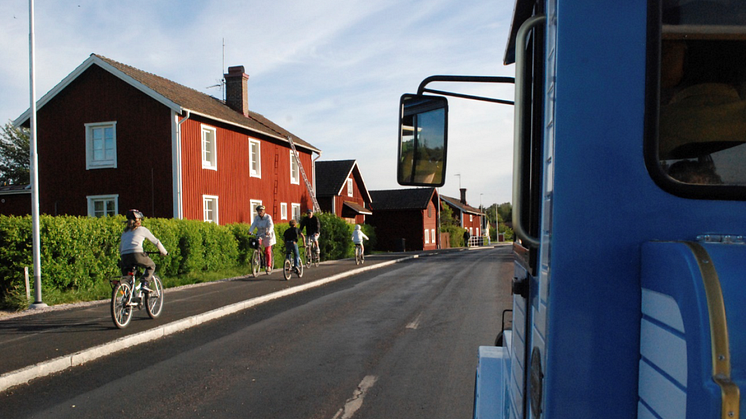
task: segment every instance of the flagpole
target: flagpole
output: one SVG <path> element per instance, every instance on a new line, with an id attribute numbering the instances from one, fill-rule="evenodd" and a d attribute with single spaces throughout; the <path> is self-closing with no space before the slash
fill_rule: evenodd
<path id="1" fill-rule="evenodd" d="M 48 306 L 42 300 L 41 271 L 40 248 L 39 203 L 38 170 L 38 161 L 36 140 L 37 138 L 36 115 L 35 59 L 34 9 L 34 0 L 29 0 L 29 27 L 30 95 L 30 166 L 32 225 L 32 245 L 34 276 L 35 302 L 29 308 L 40 308 Z"/>

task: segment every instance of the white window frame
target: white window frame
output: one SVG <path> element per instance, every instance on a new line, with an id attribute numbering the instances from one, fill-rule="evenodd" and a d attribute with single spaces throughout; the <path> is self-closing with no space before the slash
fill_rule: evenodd
<path id="1" fill-rule="evenodd" d="M 219 226 L 219 197 L 212 195 L 203 195 L 203 220 L 206 222 L 211 222 Z M 212 208 L 208 209 L 208 204 L 212 204 L 210 203 L 214 203 L 214 208 Z"/>
<path id="2" fill-rule="evenodd" d="M 292 213 L 292 218 L 296 220 L 296 221 L 300 221 L 301 215 L 301 205 L 298 203 L 291 203 Z"/>
<path id="3" fill-rule="evenodd" d="M 437 244 L 436 238 L 435 229 L 431 229 L 431 233 L 432 241 L 433 244 Z"/>
<path id="4" fill-rule="evenodd" d="M 283 220 L 287 220 L 288 218 L 287 207 L 287 203 L 284 203 L 284 202 L 280 204 L 280 208 L 281 218 Z"/>
<path id="5" fill-rule="evenodd" d="M 425 244 L 429 244 L 429 231 L 428 229 L 424 229 L 424 240 Z"/>
<path id="6" fill-rule="evenodd" d="M 117 168 L 117 156 L 116 121 L 107 121 L 109 122 L 87 123 L 85 124 L 86 136 L 86 170 L 108 168 Z M 98 129 L 106 130 L 107 128 L 111 128 L 113 132 L 113 142 L 111 151 L 112 155 L 111 158 L 96 159 L 94 151 L 95 146 L 94 141 L 94 136 L 93 132 Z M 106 154 L 106 140 L 104 140 L 104 154 Z"/>
<path id="7" fill-rule="evenodd" d="M 201 146 L 202 168 L 204 169 L 217 170 L 217 132 L 216 128 L 202 124 L 201 127 Z M 208 142 L 207 134 L 212 134 L 212 141 Z"/>
<path id="8" fill-rule="evenodd" d="M 353 197 L 354 188 L 353 187 L 353 180 L 352 178 L 348 178 L 347 181 L 347 193 L 349 197 Z"/>
<path id="9" fill-rule="evenodd" d="M 290 156 L 290 184 L 300 184 L 300 168 L 297 159 L 295 158 L 293 150 L 290 150 L 289 154 Z"/>
<path id="10" fill-rule="evenodd" d="M 263 205 L 261 200 L 250 200 L 251 218 L 253 224 L 253 219 L 257 216 L 256 207 L 260 205 Z"/>
<path id="11" fill-rule="evenodd" d="M 109 213 L 104 208 L 104 213 L 100 216 L 111 216 L 115 215 L 119 213 L 118 204 L 119 194 L 113 194 L 111 195 L 101 195 L 87 196 L 88 217 L 99 217 L 96 213 L 95 206 L 97 202 L 103 202 L 105 206 L 106 202 L 113 202 L 114 206 L 113 212 Z"/>
<path id="12" fill-rule="evenodd" d="M 261 178 L 261 141 L 249 138 L 249 161 L 250 177 Z M 256 149 L 256 156 L 254 153 L 254 146 Z"/>

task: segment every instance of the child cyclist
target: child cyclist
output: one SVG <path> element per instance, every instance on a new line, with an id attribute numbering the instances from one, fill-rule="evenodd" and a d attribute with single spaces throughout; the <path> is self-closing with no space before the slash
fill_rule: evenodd
<path id="1" fill-rule="evenodd" d="M 368 240 L 369 240 L 369 238 L 362 230 L 360 225 L 356 225 L 352 235 L 352 239 L 353 243 L 357 246 L 359 245 L 361 248 L 361 253 L 364 261 L 364 248 L 363 239 Z"/>
<path id="2" fill-rule="evenodd" d="M 142 220 L 144 216 L 141 212 L 135 209 L 131 209 L 126 213 L 127 225 L 120 239 L 120 267 L 122 275 L 126 275 L 129 269 L 134 266 L 140 266 L 144 267 L 144 273 L 141 279 L 143 289 L 149 290 L 148 283 L 151 278 L 156 266 L 150 257 L 143 251 L 143 243 L 146 238 L 156 246 L 162 256 L 166 256 L 168 252 L 159 240 L 145 227 L 141 226 Z"/>
<path id="3" fill-rule="evenodd" d="M 286 252 L 287 253 L 292 249 L 294 256 L 294 268 L 297 273 L 298 268 L 301 264 L 300 255 L 298 247 L 298 239 L 305 241 L 305 239 L 303 235 L 297 227 L 295 219 L 291 219 L 289 222 L 290 227 L 284 232 L 284 236 Z"/>

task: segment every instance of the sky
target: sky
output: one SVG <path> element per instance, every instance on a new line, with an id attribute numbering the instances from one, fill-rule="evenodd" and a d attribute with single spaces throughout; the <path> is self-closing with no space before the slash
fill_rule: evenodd
<path id="1" fill-rule="evenodd" d="M 249 77 L 249 107 L 323 151 L 320 161 L 356 159 L 369 190 L 397 189 L 396 166 L 399 97 L 405 93 L 415 93 L 422 79 L 435 74 L 513 76 L 515 67 L 502 65 L 513 9 L 514 0 L 219 0 L 34 0 L 36 92 L 38 100 L 94 52 L 222 99 L 223 92 L 215 86 L 230 66 L 243 65 Z M 467 202 L 474 207 L 511 201 L 513 106 L 449 98 L 449 146 L 446 182 L 439 193 L 459 198 L 459 188 L 467 188 Z M 0 7 L 0 123 L 18 118 L 29 106 L 29 0 L 1 0 Z M 513 100 L 512 85 L 434 83 L 427 87 Z"/>

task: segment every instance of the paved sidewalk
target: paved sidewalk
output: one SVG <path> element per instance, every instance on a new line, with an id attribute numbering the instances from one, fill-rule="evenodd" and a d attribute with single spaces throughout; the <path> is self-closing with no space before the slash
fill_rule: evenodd
<path id="1" fill-rule="evenodd" d="M 245 277 L 176 288 L 166 289 L 163 313 L 155 320 L 150 319 L 144 309 L 136 311 L 130 324 L 126 329 L 117 329 L 111 320 L 109 300 L 28 310 L 22 314 L 0 317 L 0 392 L 12 387 L 92 360 L 138 344 L 150 341 L 259 304 L 370 270 L 380 268 L 417 257 L 427 252 L 416 252 L 367 256 L 364 265 L 358 266 L 351 259 L 325 262 L 318 267 L 306 269 L 302 278 L 293 277 L 286 282 L 281 271 L 276 269 L 271 275 L 260 274 L 257 278 Z"/>

